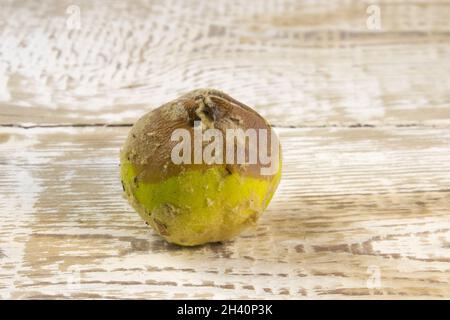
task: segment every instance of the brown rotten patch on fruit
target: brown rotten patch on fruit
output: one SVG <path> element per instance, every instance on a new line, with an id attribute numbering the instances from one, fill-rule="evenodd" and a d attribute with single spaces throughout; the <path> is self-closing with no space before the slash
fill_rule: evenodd
<path id="1" fill-rule="evenodd" d="M 137 180 L 147 182 L 156 182 L 181 173 L 186 170 L 200 170 L 214 166 L 225 166 L 228 172 L 265 179 L 271 179 L 266 175 L 261 175 L 261 164 L 258 156 L 255 164 L 246 164 L 238 163 L 226 164 L 225 153 L 223 157 L 223 164 L 207 164 L 203 162 L 199 164 L 174 164 L 171 159 L 171 151 L 180 142 L 171 140 L 172 133 L 177 129 L 186 129 L 193 138 L 195 121 L 201 121 L 204 129 L 219 129 L 224 138 L 224 151 L 228 147 L 228 142 L 226 138 L 226 129 L 242 129 L 245 133 L 246 129 L 266 129 L 268 145 L 267 155 L 271 157 L 271 150 L 270 146 L 272 130 L 267 121 L 251 108 L 241 103 L 222 92 L 212 89 L 199 89 L 188 93 L 173 101 L 165 104 L 145 115 L 135 123 L 124 145 L 122 152 L 126 159 L 136 167 L 138 173 Z M 237 146 L 241 144 L 247 161 L 250 147 L 247 139 L 242 146 L 243 141 L 234 140 L 234 159 L 237 159 Z M 192 160 L 194 151 L 194 139 L 191 139 Z M 259 146 L 259 138 L 257 134 L 256 142 Z"/>

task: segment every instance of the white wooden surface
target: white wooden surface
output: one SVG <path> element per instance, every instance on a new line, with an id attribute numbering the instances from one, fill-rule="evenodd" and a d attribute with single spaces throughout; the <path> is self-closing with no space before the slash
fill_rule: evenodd
<path id="1" fill-rule="evenodd" d="M 184 1 L 180 0 L 124 1 L 107 0 L 89 1 L 2 1 L 3 5 L 0 14 L 0 62 L 0 111 L 2 123 L 131 123 L 144 112 L 197 87 L 216 87 L 253 106 L 276 125 L 366 124 L 440 124 L 450 117 L 449 77 L 450 71 L 450 1 L 380 1 L 381 31 L 367 29 L 368 8 L 372 1 L 237 1 Z M 74 4 L 80 9 L 80 29 L 67 28 L 67 24 L 77 26 L 71 9 Z"/>
<path id="2" fill-rule="evenodd" d="M 0 32 L 0 298 L 300 298 L 450 298 L 450 1 L 433 1 L 151 1 L 41 2 L 0 0 Z M 215 87 L 252 106 L 278 128 L 284 152 L 284 172 L 279 191 L 258 225 L 230 243 L 181 249 L 167 244 L 151 232 L 121 197 L 117 154 L 132 122 L 148 110 L 197 87 Z M 369 30 L 366 25 L 368 5 L 379 5 L 382 30 Z M 71 4 L 80 7 L 80 30 L 66 27 L 74 8 L 66 12 Z"/>

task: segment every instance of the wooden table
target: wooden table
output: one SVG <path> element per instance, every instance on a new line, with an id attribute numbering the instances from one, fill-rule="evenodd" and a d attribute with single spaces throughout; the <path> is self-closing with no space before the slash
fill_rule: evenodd
<path id="1" fill-rule="evenodd" d="M 1 1 L 0 19 L 0 298 L 272 298 L 276 299 L 319 298 L 450 298 L 450 1 L 179 1 L 67 1 Z M 147 228 L 122 197 L 118 169 L 118 151 L 132 123 L 145 112 L 193 88 L 215 87 L 254 107 L 277 128 L 284 150 L 284 172 L 277 194 L 258 224 L 231 242 L 188 249 L 169 245 Z"/>

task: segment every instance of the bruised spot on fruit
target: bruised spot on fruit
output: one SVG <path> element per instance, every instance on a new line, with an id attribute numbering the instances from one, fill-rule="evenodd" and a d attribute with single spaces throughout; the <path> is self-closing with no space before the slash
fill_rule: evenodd
<path id="1" fill-rule="evenodd" d="M 229 175 L 230 175 L 234 172 L 231 170 L 233 170 L 232 166 L 227 164 L 225 166 L 226 173 Z"/>
<path id="2" fill-rule="evenodd" d="M 179 209 L 169 203 L 165 203 L 153 211 L 156 213 L 156 214 L 164 216 L 172 219 L 176 217 L 177 213 L 179 213 Z"/>
<path id="3" fill-rule="evenodd" d="M 248 222 L 252 224 L 256 223 L 258 219 L 259 213 L 255 211 L 254 213 L 253 211 L 252 215 L 251 213 L 247 220 Z"/>
<path id="4" fill-rule="evenodd" d="M 156 227 L 161 235 L 165 236 L 169 236 L 169 234 L 167 230 L 167 226 L 163 223 L 157 219 L 154 218 L 153 220 L 155 224 Z"/>

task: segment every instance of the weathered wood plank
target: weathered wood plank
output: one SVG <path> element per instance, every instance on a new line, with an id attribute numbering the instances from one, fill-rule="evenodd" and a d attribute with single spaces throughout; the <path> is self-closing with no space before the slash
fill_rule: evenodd
<path id="1" fill-rule="evenodd" d="M 66 24 L 74 21 L 73 11 L 65 12 L 74 1 L 19 1 L 3 2 L 0 17 L 0 124 L 60 123 L 132 123 L 144 112 L 194 88 L 215 87 L 254 107 L 276 125 L 373 124 L 450 124 L 450 19 L 450 1 L 369 1 L 258 1 L 160 1 L 76 1 L 80 9 L 80 29 L 69 29 Z M 381 14 L 381 31 L 369 30 L 367 26 L 367 8 L 374 3 L 379 6 Z"/>
<path id="2" fill-rule="evenodd" d="M 353 128 L 280 129 L 284 155 L 284 176 L 276 196 L 257 226 L 230 243 L 192 248 L 180 248 L 168 245 L 149 230 L 121 196 L 121 187 L 118 175 L 118 150 L 129 128 L 92 128 L 38 128 L 32 129 L 0 128 L 0 297 L 20 298 L 64 297 L 123 298 L 348 298 L 439 298 L 450 298 L 450 133 L 448 129 L 407 127 Z"/>

